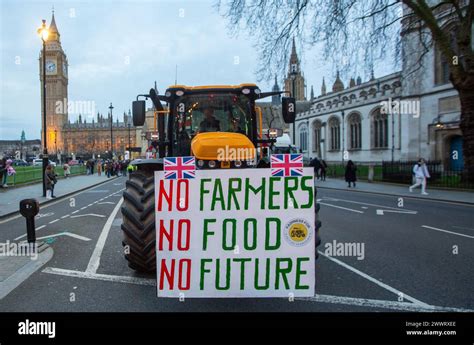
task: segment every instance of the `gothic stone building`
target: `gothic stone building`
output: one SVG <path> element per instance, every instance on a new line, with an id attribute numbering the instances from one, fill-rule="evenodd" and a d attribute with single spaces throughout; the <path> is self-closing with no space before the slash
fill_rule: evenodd
<path id="1" fill-rule="evenodd" d="M 99 114 L 89 122 L 82 118 L 85 114 L 79 115 L 79 119 L 72 124 L 68 117 L 68 59 L 62 47 L 59 33 L 53 12 L 51 23 L 49 27 L 49 36 L 46 42 L 46 103 L 47 143 L 48 153 L 54 155 L 71 156 L 72 154 L 86 158 L 110 151 L 110 128 L 111 118 L 109 114 L 106 118 Z M 131 125 L 130 115 L 124 114 L 122 123 L 117 118 L 113 123 L 113 152 L 121 156 L 128 145 L 130 135 L 131 147 L 136 146 L 137 129 Z M 41 86 L 41 99 L 43 103 L 42 54 L 41 50 L 39 61 L 39 67 Z M 42 125 L 41 134 L 43 143 L 43 113 L 41 115 Z M 92 117 L 96 114 L 87 114 Z M 41 108 L 43 112 L 43 104 Z"/>
<path id="2" fill-rule="evenodd" d="M 443 162 L 444 167 L 458 170 L 463 167 L 462 152 L 462 135 L 459 127 L 460 119 L 460 104 L 458 94 L 449 81 L 449 72 L 447 63 L 442 58 L 436 46 L 431 46 L 427 54 L 422 57 L 421 68 L 413 72 L 413 68 L 422 50 L 418 37 L 418 33 L 407 30 L 406 23 L 402 22 L 402 71 L 378 78 L 371 77 L 367 82 L 352 79 L 346 89 L 338 74 L 330 92 L 326 92 L 324 78 L 320 96 L 312 99 L 310 110 L 296 113 L 296 141 L 307 157 L 320 157 L 328 162 L 339 163 L 345 158 L 361 163 L 379 163 L 384 160 L 415 160 L 420 157 Z M 450 31 L 453 25 L 452 16 L 444 12 L 441 7 L 436 15 L 444 30 Z M 391 101 L 388 108 L 400 101 L 398 111 L 387 111 L 386 105 Z M 411 108 L 417 107 L 418 114 L 400 110 Z"/>

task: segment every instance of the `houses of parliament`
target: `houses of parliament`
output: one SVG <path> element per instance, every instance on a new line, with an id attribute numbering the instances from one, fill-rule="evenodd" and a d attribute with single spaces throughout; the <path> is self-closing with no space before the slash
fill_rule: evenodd
<path id="1" fill-rule="evenodd" d="M 53 11 L 46 47 L 46 110 L 47 132 L 47 146 L 49 155 L 78 156 L 85 158 L 110 153 L 111 147 L 111 124 L 113 136 L 113 152 L 118 156 L 123 155 L 129 144 L 133 147 L 137 146 L 137 136 L 141 138 L 137 128 L 133 127 L 130 113 L 124 113 L 122 119 L 112 118 L 110 113 L 106 116 L 99 114 L 79 114 L 78 118 L 73 122 L 68 118 L 68 59 L 62 47 L 59 33 Z M 42 77 L 43 56 L 40 52 L 39 63 L 41 99 L 43 103 L 43 82 Z M 42 102 L 42 127 L 41 131 L 43 140 L 43 104 Z"/>

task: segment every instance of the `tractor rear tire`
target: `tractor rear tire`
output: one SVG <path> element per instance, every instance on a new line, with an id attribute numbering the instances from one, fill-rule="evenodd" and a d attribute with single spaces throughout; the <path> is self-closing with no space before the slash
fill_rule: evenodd
<path id="1" fill-rule="evenodd" d="M 123 231 L 123 242 L 125 257 L 128 262 L 129 267 L 139 272 L 145 273 L 156 274 L 155 232 L 154 191 L 154 176 L 153 171 L 145 171 L 132 172 L 129 179 L 126 183 L 126 189 L 123 195 L 124 199 L 124 203 L 121 209 L 123 220 L 121 227 Z"/>

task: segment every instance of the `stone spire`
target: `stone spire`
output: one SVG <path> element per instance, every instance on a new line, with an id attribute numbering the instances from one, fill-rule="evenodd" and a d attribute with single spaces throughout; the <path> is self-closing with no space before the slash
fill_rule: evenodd
<path id="1" fill-rule="evenodd" d="M 314 92 L 313 85 L 311 85 L 310 98 L 311 101 L 314 100 Z"/>
<path id="2" fill-rule="evenodd" d="M 326 91 L 327 93 L 326 89 L 325 80 L 323 76 L 323 79 L 321 89 L 321 94 L 322 96 L 326 95 Z"/>
<path id="3" fill-rule="evenodd" d="M 280 95 L 273 95 L 272 98 L 272 105 L 277 105 L 281 104 L 281 99 Z M 277 77 L 275 74 L 275 82 L 272 88 L 273 93 L 274 92 L 276 92 L 280 91 L 280 88 L 277 81 Z"/>
<path id="4" fill-rule="evenodd" d="M 349 87 L 351 88 L 357 85 L 356 84 L 356 83 L 353 77 L 352 76 L 349 83 Z"/>
<path id="5" fill-rule="evenodd" d="M 60 41 L 60 34 L 57 27 L 55 20 L 54 12 L 54 8 L 53 7 L 52 14 L 52 18 L 51 23 L 48 30 L 49 30 L 49 33 L 48 40 Z"/>

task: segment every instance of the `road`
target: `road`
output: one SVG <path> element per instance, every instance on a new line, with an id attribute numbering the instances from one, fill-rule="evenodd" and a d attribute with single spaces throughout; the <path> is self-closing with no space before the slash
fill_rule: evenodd
<path id="1" fill-rule="evenodd" d="M 185 311 L 327 311 L 453 311 L 474 310 L 474 297 L 471 292 L 474 275 L 474 237 L 473 206 L 408 198 L 402 200 L 392 196 L 340 190 L 319 189 L 318 197 L 321 204 L 322 242 L 316 269 L 316 297 L 292 300 L 282 299 L 185 299 L 157 299 L 153 277 L 136 274 L 129 269 L 122 255 L 120 206 L 126 178 L 119 178 L 43 207 L 36 222 L 37 238 L 48 242 L 55 252 L 53 258 L 0 301 L 0 311 L 152 311 L 156 312 Z M 25 221 L 21 218 L 0 221 L 0 242 L 24 240 Z M 329 253 L 331 246 L 350 244 L 364 251 L 356 253 Z"/>

